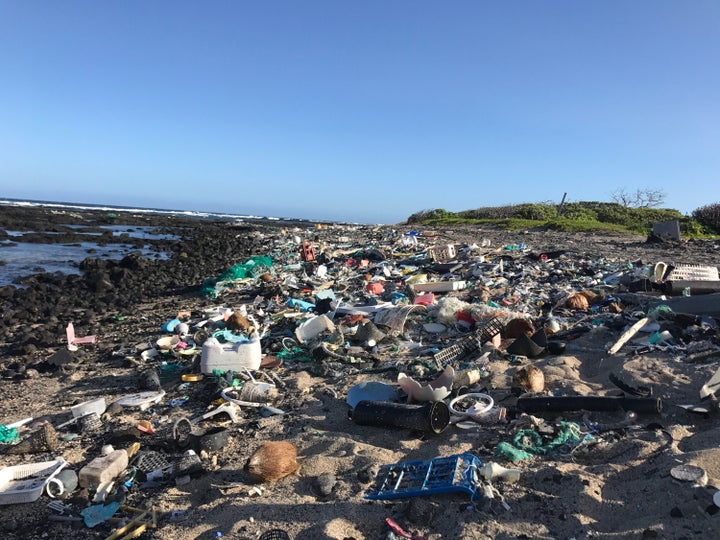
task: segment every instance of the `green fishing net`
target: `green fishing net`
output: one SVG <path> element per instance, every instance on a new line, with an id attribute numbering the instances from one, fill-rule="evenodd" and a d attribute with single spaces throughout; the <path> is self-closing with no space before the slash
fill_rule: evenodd
<path id="1" fill-rule="evenodd" d="M 560 447 L 567 444 L 575 444 L 582 441 L 582 437 L 579 424 L 572 422 L 568 422 L 562 421 L 559 425 L 556 435 L 554 439 L 544 444 L 542 437 L 537 431 L 530 429 L 524 429 L 515 434 L 512 443 L 504 442 L 499 443 L 495 449 L 495 453 L 500 456 L 504 457 L 514 463 L 538 455 L 543 455 L 551 453 Z"/>
<path id="2" fill-rule="evenodd" d="M 271 272 L 273 268 L 273 262 L 271 258 L 266 256 L 254 256 L 243 263 L 234 265 L 224 271 L 218 276 L 214 278 L 209 278 L 204 281 L 201 288 L 200 295 L 204 297 L 215 298 L 227 285 L 239 280 L 251 278 L 256 278 L 267 272 Z"/>

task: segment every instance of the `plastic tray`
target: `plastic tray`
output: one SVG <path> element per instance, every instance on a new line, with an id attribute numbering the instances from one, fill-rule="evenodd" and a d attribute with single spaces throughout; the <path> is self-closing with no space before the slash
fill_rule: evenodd
<path id="1" fill-rule="evenodd" d="M 378 471 L 375 489 L 365 495 L 365 498 L 374 500 L 403 498 L 412 496 L 454 492 L 465 492 L 473 497 L 482 492 L 478 470 L 483 464 L 479 458 L 469 453 L 464 453 L 447 457 L 434 458 L 429 460 L 396 463 L 391 465 L 383 465 Z"/>
<path id="2" fill-rule="evenodd" d="M 34 502 L 39 498 L 48 482 L 64 468 L 67 464 L 63 458 L 56 458 L 56 460 L 6 467 L 0 470 L 0 505 Z"/>
<path id="3" fill-rule="evenodd" d="M 502 330 L 503 325 L 498 318 L 492 318 L 486 322 L 474 332 L 467 336 L 459 340 L 454 344 L 438 352 L 433 357 L 439 368 L 442 368 L 450 362 L 463 358 L 478 351 L 482 346 L 482 344 L 490 340 Z"/>

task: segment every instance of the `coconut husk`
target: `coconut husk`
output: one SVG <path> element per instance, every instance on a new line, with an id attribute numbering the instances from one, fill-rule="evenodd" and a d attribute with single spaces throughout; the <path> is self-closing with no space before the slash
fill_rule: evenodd
<path id="1" fill-rule="evenodd" d="M 251 324 L 247 318 L 240 313 L 235 312 L 231 315 L 225 323 L 226 328 L 232 331 L 245 331 L 250 328 Z"/>
<path id="2" fill-rule="evenodd" d="M 589 310 L 589 304 L 588 300 L 586 296 L 580 293 L 574 293 L 567 298 L 565 303 L 568 308 L 576 310 L 585 311 Z"/>
<path id="3" fill-rule="evenodd" d="M 297 462 L 297 448 L 292 444 L 286 441 L 266 441 L 253 453 L 246 463 L 244 468 L 251 478 L 257 482 L 273 482 L 295 473 L 299 470 L 299 465 Z"/>
<path id="4" fill-rule="evenodd" d="M 603 296 L 592 291 L 588 289 L 586 289 L 578 293 L 583 296 L 587 299 L 589 305 L 595 305 L 599 303 L 603 300 Z"/>
<path id="5" fill-rule="evenodd" d="M 514 388 L 518 388 L 524 392 L 537 393 L 542 392 L 545 387 L 544 374 L 539 368 L 533 365 L 527 365 L 516 372 L 512 380 L 512 385 Z"/>
<path id="6" fill-rule="evenodd" d="M 524 318 L 516 318 L 509 321 L 505 326 L 503 333 L 504 338 L 517 338 L 523 335 L 529 337 L 533 335 L 536 331 L 531 320 Z"/>

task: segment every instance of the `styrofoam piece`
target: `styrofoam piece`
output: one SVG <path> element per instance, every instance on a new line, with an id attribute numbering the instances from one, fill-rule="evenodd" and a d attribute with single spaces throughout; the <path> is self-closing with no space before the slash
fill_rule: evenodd
<path id="1" fill-rule="evenodd" d="M 413 290 L 416 292 L 447 292 L 466 289 L 466 282 L 462 279 L 457 281 L 439 281 L 435 282 L 419 283 L 412 285 Z"/>
<path id="2" fill-rule="evenodd" d="M 683 281 L 687 280 L 708 281 L 716 281 L 720 280 L 718 268 L 714 266 L 692 265 L 677 265 L 671 270 L 666 279 L 666 281 Z"/>
<path id="3" fill-rule="evenodd" d="M 450 393 L 452 389 L 455 372 L 453 367 L 448 365 L 440 376 L 436 379 L 427 384 L 422 384 L 402 372 L 398 374 L 397 382 L 402 390 L 415 401 L 419 402 L 434 401 L 439 401 L 445 399 Z"/>
<path id="4" fill-rule="evenodd" d="M 59 457 L 54 460 L 6 467 L 0 470 L 0 505 L 14 504 L 32 502 L 39 498 L 48 482 L 64 468 L 67 464 L 63 458 Z"/>
<path id="5" fill-rule="evenodd" d="M 254 332 L 249 341 L 239 342 L 220 343 L 217 339 L 210 337 L 203 343 L 200 367 L 202 374 L 212 374 L 215 369 L 226 371 L 241 371 L 247 369 L 256 370 L 260 367 L 262 356 L 260 337 Z"/>
<path id="6" fill-rule="evenodd" d="M 342 315 L 350 315 L 359 314 L 366 315 L 389 309 L 396 307 L 395 305 L 388 301 L 388 302 L 379 303 L 375 305 L 361 306 L 356 306 L 349 304 L 344 304 L 336 309 L 336 313 Z"/>
<path id="7" fill-rule="evenodd" d="M 106 405 L 105 398 L 101 397 L 93 400 L 88 401 L 75 405 L 70 408 L 74 418 L 80 418 L 89 414 L 96 413 L 101 416 L 106 410 Z"/>
<path id="8" fill-rule="evenodd" d="M 166 393 L 163 389 L 159 391 L 151 391 L 141 392 L 124 396 L 115 401 L 118 405 L 131 407 L 134 406 L 142 406 L 154 403 L 159 403 Z"/>
<path id="9" fill-rule="evenodd" d="M 180 343 L 180 338 L 176 336 L 165 336 L 158 339 L 156 343 L 158 349 L 163 350 L 169 350 L 174 348 Z"/>
<path id="10" fill-rule="evenodd" d="M 447 327 L 443 324 L 434 322 L 424 323 L 423 326 L 424 330 L 429 333 L 434 334 L 442 333 L 446 331 Z"/>

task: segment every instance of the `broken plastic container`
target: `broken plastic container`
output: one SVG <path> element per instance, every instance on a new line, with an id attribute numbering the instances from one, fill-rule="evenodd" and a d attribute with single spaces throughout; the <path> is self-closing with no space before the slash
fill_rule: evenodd
<path id="1" fill-rule="evenodd" d="M 332 332 L 336 329 L 334 323 L 325 315 L 320 315 L 311 318 L 298 325 L 295 331 L 295 334 L 299 342 L 303 344 L 317 338 L 317 336 L 324 332 Z"/>
<path id="2" fill-rule="evenodd" d="M 253 333 L 249 341 L 245 342 L 229 343 L 220 343 L 217 339 L 210 337 L 203 343 L 200 367 L 202 373 L 207 374 L 212 374 L 213 370 L 230 371 L 241 371 L 245 369 L 249 369 L 254 370 L 259 369 L 262 357 L 262 353 L 260 339 L 257 333 Z"/>
<path id="3" fill-rule="evenodd" d="M 72 406 L 70 409 L 74 418 L 80 418 L 95 413 L 102 416 L 106 409 L 106 403 L 105 398 L 101 397 L 93 400 L 88 401 Z"/>

